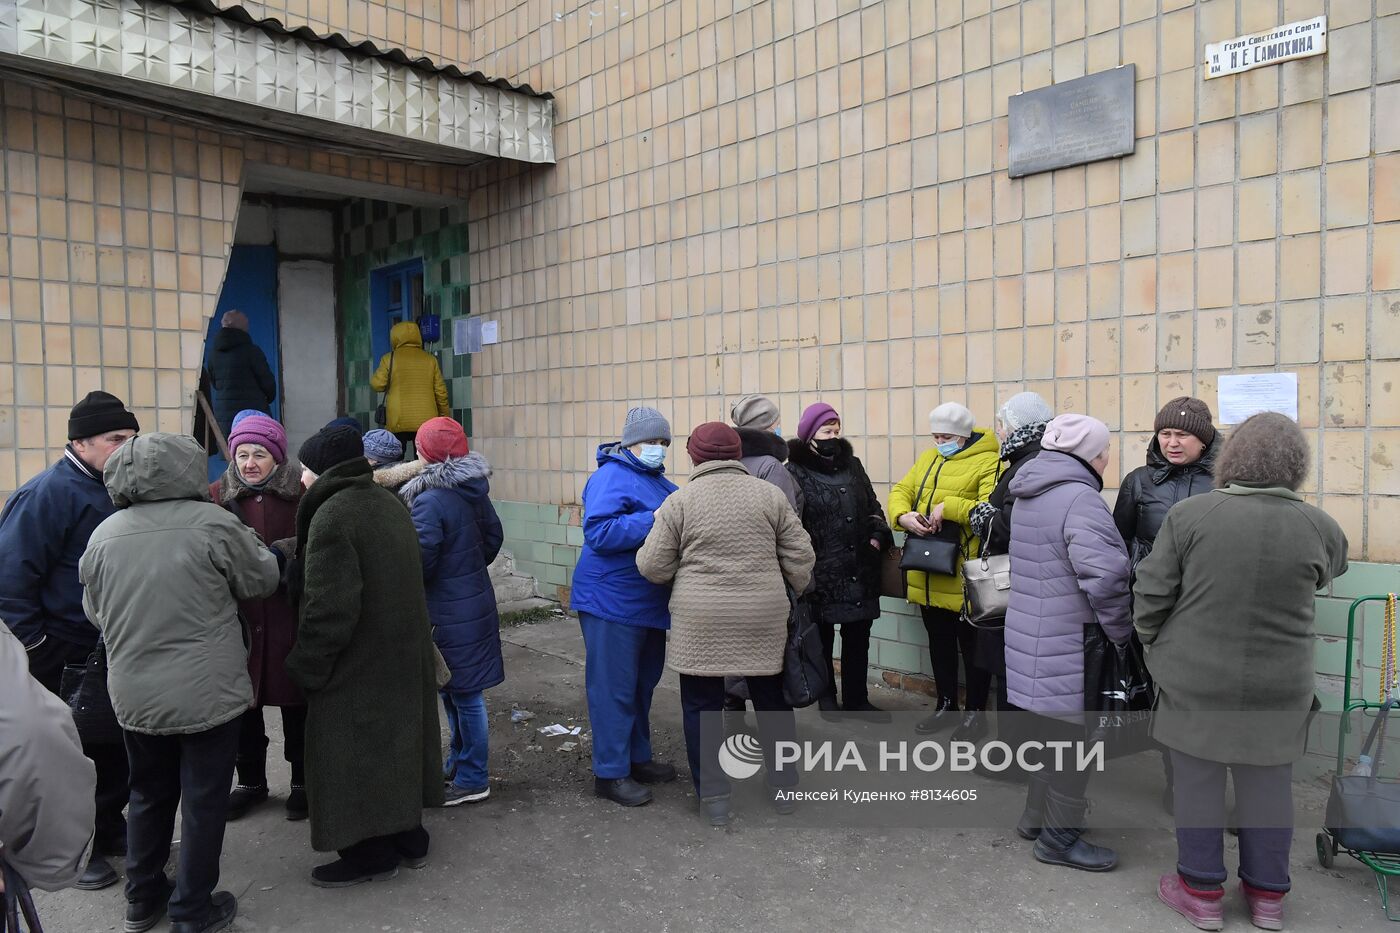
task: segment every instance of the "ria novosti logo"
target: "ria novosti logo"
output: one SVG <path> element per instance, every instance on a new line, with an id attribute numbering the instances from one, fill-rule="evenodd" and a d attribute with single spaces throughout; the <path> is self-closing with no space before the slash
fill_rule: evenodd
<path id="1" fill-rule="evenodd" d="M 763 768 L 763 758 L 762 747 L 756 738 L 748 733 L 739 732 L 728 737 L 721 746 L 718 753 L 718 762 L 723 774 L 734 780 L 746 780 L 756 775 Z"/>

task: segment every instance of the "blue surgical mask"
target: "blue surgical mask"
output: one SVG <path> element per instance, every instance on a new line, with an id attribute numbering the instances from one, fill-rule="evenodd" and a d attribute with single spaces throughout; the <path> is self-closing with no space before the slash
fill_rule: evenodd
<path id="1" fill-rule="evenodd" d="M 637 457 L 639 461 L 645 466 L 651 469 L 656 469 L 663 466 L 667 455 L 667 447 L 657 444 L 643 444 Z"/>
<path id="2" fill-rule="evenodd" d="M 772 432 L 776 437 L 782 438 L 783 436 L 780 428 L 776 426 L 772 427 Z"/>
<path id="3" fill-rule="evenodd" d="M 937 450 L 945 458 L 950 457 L 959 452 L 962 448 L 962 444 L 956 440 L 935 445 Z"/>

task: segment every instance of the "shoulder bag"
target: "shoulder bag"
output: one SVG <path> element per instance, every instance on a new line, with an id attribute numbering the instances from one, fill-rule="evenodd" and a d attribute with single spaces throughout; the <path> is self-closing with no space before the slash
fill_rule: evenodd
<path id="1" fill-rule="evenodd" d="M 958 561 L 963 549 L 962 530 L 956 523 L 945 520 L 937 533 L 925 537 L 907 536 L 899 565 L 901 570 L 952 576 L 956 574 Z M 937 482 L 942 466 L 941 462 L 936 473 L 931 463 L 914 499 L 916 509 L 921 500 L 930 472 L 934 477 L 934 493 L 929 503 L 936 497 Z"/>
<path id="2" fill-rule="evenodd" d="M 963 619 L 973 626 L 980 628 L 1000 628 L 1004 625 L 1011 587 L 1010 554 L 987 555 L 988 546 L 984 540 L 980 559 L 965 562 L 962 569 L 964 602 L 962 612 Z"/>
<path id="3" fill-rule="evenodd" d="M 803 708 L 817 701 L 829 689 L 828 674 L 819 631 L 809 604 L 789 589 L 790 612 L 782 675 L 785 700 L 794 708 Z"/>
<path id="4" fill-rule="evenodd" d="M 100 640 L 85 662 L 81 665 L 69 664 L 63 668 L 60 684 L 60 696 L 72 710 L 75 727 L 84 745 L 123 745 L 123 733 L 112 706 L 107 685 L 108 664 L 105 644 Z"/>
<path id="5" fill-rule="evenodd" d="M 387 397 L 390 389 L 392 378 L 392 374 L 396 350 L 391 350 L 389 371 L 387 376 L 385 389 L 380 403 L 375 410 L 374 419 L 376 424 L 380 427 L 385 427 L 387 424 Z"/>
<path id="6" fill-rule="evenodd" d="M 1349 850 L 1390 855 L 1400 854 L 1400 784 L 1393 780 L 1379 780 L 1375 774 L 1383 758 L 1384 735 L 1387 718 L 1396 701 L 1392 699 L 1385 702 L 1372 724 L 1359 754 L 1372 756 L 1374 764 L 1370 774 L 1337 774 L 1333 778 L 1326 814 L 1325 826 L 1338 845 Z"/>

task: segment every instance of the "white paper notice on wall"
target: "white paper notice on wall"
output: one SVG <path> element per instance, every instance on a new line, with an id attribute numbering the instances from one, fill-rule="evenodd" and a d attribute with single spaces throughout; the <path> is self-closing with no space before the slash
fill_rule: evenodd
<path id="1" fill-rule="evenodd" d="M 1327 50 L 1327 16 L 1319 16 L 1308 20 L 1285 24 L 1266 31 L 1208 44 L 1205 49 L 1205 77 L 1209 79 L 1248 71 L 1260 67 L 1279 64 L 1285 61 L 1325 54 Z"/>
<path id="2" fill-rule="evenodd" d="M 485 346 L 499 343 L 499 321 L 483 321 L 481 325 L 481 344 Z"/>
<path id="3" fill-rule="evenodd" d="M 453 354 L 457 356 L 466 355 L 480 350 L 480 342 L 479 319 L 468 317 L 460 317 L 453 320 Z"/>
<path id="4" fill-rule="evenodd" d="M 1241 423 L 1253 415 L 1263 412 L 1278 412 L 1298 421 L 1298 378 L 1296 373 L 1264 373 L 1244 375 L 1221 375 L 1218 382 L 1217 412 L 1221 424 L 1232 425 Z"/>

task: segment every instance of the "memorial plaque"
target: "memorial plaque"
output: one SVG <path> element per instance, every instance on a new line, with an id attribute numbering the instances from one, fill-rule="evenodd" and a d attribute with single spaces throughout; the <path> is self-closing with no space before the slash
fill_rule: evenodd
<path id="1" fill-rule="evenodd" d="M 1009 100 L 1009 176 L 1016 177 L 1127 155 L 1134 151 L 1135 129 L 1135 64 L 1127 64 L 1114 69 L 1012 96 Z"/>

